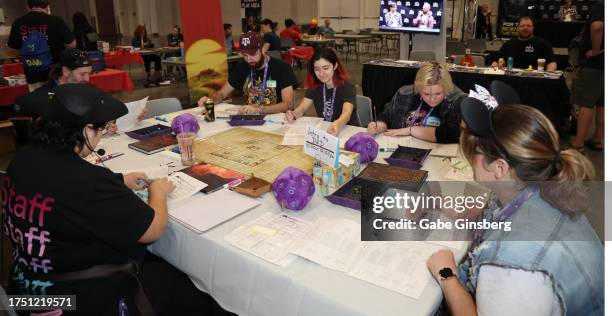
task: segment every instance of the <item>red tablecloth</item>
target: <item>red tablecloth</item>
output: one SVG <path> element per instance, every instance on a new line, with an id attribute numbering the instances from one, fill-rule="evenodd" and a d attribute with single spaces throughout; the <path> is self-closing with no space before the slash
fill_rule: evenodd
<path id="1" fill-rule="evenodd" d="M 144 64 L 144 60 L 142 58 L 141 54 L 138 52 L 123 53 L 121 52 L 112 52 L 110 53 L 105 53 L 104 56 L 105 66 L 111 68 L 120 68 L 128 64 L 137 63 Z"/>
<path id="2" fill-rule="evenodd" d="M 123 70 L 111 69 L 106 69 L 106 70 L 92 74 L 90 77 L 90 83 L 96 86 L 107 93 L 123 91 L 133 91 L 134 87 L 133 83 L 130 78 L 127 72 Z"/>
<path id="3" fill-rule="evenodd" d="M 29 93 L 29 89 L 27 83 L 26 85 L 8 86 L 4 86 L 0 87 L 0 106 L 8 106 L 14 104 L 16 98 L 22 95 Z"/>
<path id="4" fill-rule="evenodd" d="M 5 64 L 0 66 L 1 67 L 3 68 L 3 76 L 7 77 L 20 74 L 24 74 L 24 70 L 23 65 L 22 63 L 11 63 L 9 64 Z"/>
<path id="5" fill-rule="evenodd" d="M 314 54 L 314 50 L 312 47 L 308 46 L 298 46 L 293 48 L 288 51 L 288 54 L 284 55 L 283 56 L 283 60 L 291 64 L 294 58 L 300 59 L 309 60 L 311 59 L 313 54 Z"/>

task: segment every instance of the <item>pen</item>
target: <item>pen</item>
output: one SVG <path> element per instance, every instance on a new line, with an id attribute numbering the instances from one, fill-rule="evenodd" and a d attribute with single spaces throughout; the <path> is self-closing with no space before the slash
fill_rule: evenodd
<path id="1" fill-rule="evenodd" d="M 269 119 L 270 120 L 267 120 L 268 123 L 279 124 L 283 125 L 286 123 L 283 121 L 277 121 Z"/>
<path id="2" fill-rule="evenodd" d="M 118 157 L 123 155 L 123 153 L 113 153 L 111 154 L 99 157 L 96 161 L 96 163 L 99 163 L 110 160 L 110 159 Z"/>
<path id="3" fill-rule="evenodd" d="M 156 116 L 155 119 L 159 121 L 168 123 L 169 122 L 167 118 L 160 116 Z"/>
<path id="4" fill-rule="evenodd" d="M 392 152 L 396 150 L 396 148 L 386 148 L 380 147 L 379 150 L 379 152 Z"/>

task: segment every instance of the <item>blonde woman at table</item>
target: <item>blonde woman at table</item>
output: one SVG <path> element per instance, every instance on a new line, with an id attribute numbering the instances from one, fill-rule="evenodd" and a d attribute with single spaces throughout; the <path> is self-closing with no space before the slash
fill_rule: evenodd
<path id="1" fill-rule="evenodd" d="M 557 133 L 551 122 L 534 107 L 522 105 L 499 106 L 491 112 L 481 101 L 470 99 L 461 106 L 467 128 L 462 131 L 460 142 L 461 150 L 473 169 L 475 180 L 492 190 L 496 198 L 482 215 L 481 221 L 511 224 L 511 230 L 498 229 L 474 230 L 474 239 L 463 261 L 457 267 L 451 250 L 440 250 L 429 258 L 427 265 L 431 273 L 439 283 L 445 298 L 446 304 L 452 315 L 603 315 L 604 309 L 604 256 L 602 244 L 583 214 L 590 208 L 585 181 L 592 180 L 594 176 L 593 164 L 575 150 L 561 150 Z"/>
<path id="2" fill-rule="evenodd" d="M 4 231 L 10 238 L 14 251 L 15 262 L 10 277 L 8 293 L 23 295 L 77 295 L 78 307 L 77 312 L 65 311 L 63 315 L 154 315 L 211 315 L 218 306 L 210 296 L 198 290 L 185 274 L 147 251 L 147 245 L 159 239 L 164 232 L 168 221 L 167 195 L 174 190 L 174 184 L 165 178 L 148 181 L 144 173 L 117 174 L 102 166 L 97 166 L 83 159 L 94 151 L 108 127 L 109 122 L 127 113 L 126 105 L 93 86 L 82 84 L 65 84 L 52 89 L 50 94 L 31 94 L 28 102 L 47 103 L 49 110 L 43 119 L 36 121 L 32 145 L 19 151 L 7 170 L 2 197 Z M 141 200 L 132 190 L 142 190 L 148 188 L 148 201 Z"/>
<path id="3" fill-rule="evenodd" d="M 412 136 L 429 142 L 446 143 L 457 143 L 459 138 L 461 117 L 459 111 L 459 104 L 466 94 L 454 85 L 446 66 L 437 62 L 427 62 L 422 64 L 416 75 L 414 85 L 407 85 L 400 87 L 390 102 L 385 105 L 384 112 L 379 115 L 374 122 L 368 123 L 368 133 L 373 134 L 383 133 L 387 136 Z"/>
<path id="4" fill-rule="evenodd" d="M 308 90 L 306 91 L 305 96 L 299 105 L 295 110 L 289 110 L 285 113 L 285 117 L 288 122 L 291 122 L 302 117 L 309 108 L 314 105 L 316 112 L 319 117 L 323 117 L 325 122 L 332 122 L 327 132 L 334 135 L 338 135 L 339 131 L 347 124 L 358 125 L 354 112 L 356 101 L 356 90 L 354 85 L 348 81 L 348 75 L 334 51 L 328 48 L 323 48 L 316 51 L 310 61 L 308 67 L 308 73 L 305 80 L 305 86 Z"/>

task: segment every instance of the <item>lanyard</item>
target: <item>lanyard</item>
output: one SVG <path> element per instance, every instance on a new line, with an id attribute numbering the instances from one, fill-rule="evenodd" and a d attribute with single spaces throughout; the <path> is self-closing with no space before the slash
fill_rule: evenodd
<path id="1" fill-rule="evenodd" d="M 421 102 L 419 105 L 417 109 L 414 113 L 414 115 L 410 123 L 409 128 L 412 128 L 416 122 L 416 120 L 420 112 L 423 103 L 422 99 Z M 426 124 L 427 120 L 431 114 L 433 112 L 434 108 L 431 108 L 426 115 L 421 121 L 422 126 L 423 125 Z"/>
<path id="2" fill-rule="evenodd" d="M 517 212 L 520 207 L 535 193 L 539 192 L 539 188 L 536 186 L 530 186 L 523 191 L 520 195 L 515 198 L 499 212 L 499 214 L 492 219 L 492 222 L 501 222 L 505 221 Z M 479 230 L 477 230 L 474 235 L 474 240 L 472 244 L 472 249 L 474 248 L 482 242 L 483 232 Z"/>
<path id="3" fill-rule="evenodd" d="M 327 106 L 326 89 L 327 91 L 325 84 L 323 84 L 323 109 L 324 121 L 331 122 L 332 120 L 334 108 L 334 104 L 335 100 L 337 87 L 334 87 L 332 95 L 331 103 L 329 107 Z"/>
<path id="4" fill-rule="evenodd" d="M 265 60 L 264 75 L 259 87 L 259 91 L 260 95 L 257 99 L 257 104 L 260 104 L 260 100 L 262 105 L 264 100 L 263 97 L 267 81 L 268 65 L 268 58 L 264 56 Z M 250 77 L 251 85 L 250 89 L 251 95 L 255 101 L 255 87 L 254 89 L 255 84 L 253 76 L 253 70 L 251 69 Z"/>

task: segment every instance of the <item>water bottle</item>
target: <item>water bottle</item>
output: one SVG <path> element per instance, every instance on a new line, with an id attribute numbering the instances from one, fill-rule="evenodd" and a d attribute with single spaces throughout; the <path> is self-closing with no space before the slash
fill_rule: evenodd
<path id="1" fill-rule="evenodd" d="M 507 69 L 508 71 L 512 71 L 513 69 L 513 57 L 508 57 L 507 64 Z"/>

